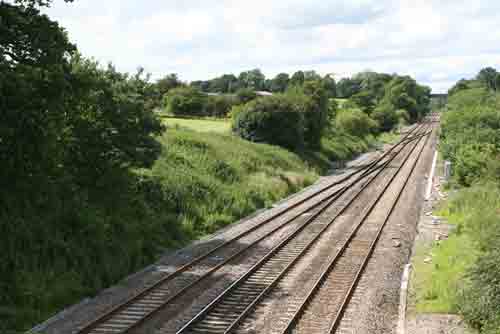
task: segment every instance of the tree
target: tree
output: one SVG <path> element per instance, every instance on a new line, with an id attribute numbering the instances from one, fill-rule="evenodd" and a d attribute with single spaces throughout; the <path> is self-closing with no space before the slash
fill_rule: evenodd
<path id="1" fill-rule="evenodd" d="M 199 80 L 201 81 L 192 81 L 190 84 L 190 86 L 204 92 L 209 92 L 210 90 L 210 81 L 203 81 Z"/>
<path id="2" fill-rule="evenodd" d="M 296 71 L 292 76 L 290 82 L 291 85 L 296 86 L 302 86 L 305 80 L 305 75 L 303 71 Z"/>
<path id="3" fill-rule="evenodd" d="M 376 105 L 376 101 L 374 96 L 371 91 L 365 90 L 363 90 L 351 96 L 350 100 L 364 112 L 368 114 L 371 114 Z"/>
<path id="4" fill-rule="evenodd" d="M 451 88 L 448 91 L 448 95 L 451 96 L 463 90 L 471 88 L 469 86 L 469 81 L 465 79 L 461 79 Z"/>
<path id="5" fill-rule="evenodd" d="M 265 77 L 260 70 L 261 69 L 256 69 L 252 70 L 240 73 L 238 79 L 241 85 L 246 88 L 250 88 L 254 90 L 262 90 L 264 87 L 265 81 Z"/>
<path id="6" fill-rule="evenodd" d="M 321 80 L 317 80 L 313 81 L 306 81 L 303 86 L 303 91 L 306 96 L 310 97 L 311 101 L 310 108 L 305 109 L 305 128 L 304 135 L 306 143 L 310 146 L 315 148 L 320 147 L 321 139 L 328 124 L 329 108 L 327 91 L 325 88 L 325 83 Z"/>
<path id="7" fill-rule="evenodd" d="M 490 67 L 486 67 L 481 70 L 477 76 L 476 79 L 489 89 L 495 91 L 498 89 L 497 82 L 498 73 L 494 68 Z"/>
<path id="8" fill-rule="evenodd" d="M 385 93 L 385 88 L 386 84 L 392 80 L 392 76 L 388 74 L 380 73 L 370 71 L 366 71 L 357 74 L 353 79 L 360 83 L 361 90 L 367 92 L 373 98 L 376 103 L 382 99 Z"/>
<path id="9" fill-rule="evenodd" d="M 311 71 L 305 71 L 304 74 L 304 81 L 317 81 L 322 79 L 320 75 L 315 71 L 313 70 L 309 70 Z"/>
<path id="10" fill-rule="evenodd" d="M 270 86 L 270 90 L 273 92 L 284 92 L 287 88 L 289 84 L 290 80 L 289 74 L 285 73 L 280 73 L 273 79 L 272 80 Z"/>
<path id="11" fill-rule="evenodd" d="M 173 74 L 169 74 L 158 80 L 157 79 L 156 83 L 152 85 L 153 91 L 150 103 L 152 105 L 155 107 L 160 107 L 162 98 L 166 93 L 172 89 L 183 86 L 185 85 L 178 78 L 177 74 L 171 73 Z"/>
<path id="12" fill-rule="evenodd" d="M 29 184 L 59 170 L 58 166 L 64 154 L 64 148 L 61 144 L 61 138 L 64 133 L 67 111 L 65 107 L 67 95 L 71 94 L 70 69 L 68 58 L 77 48 L 68 41 L 67 35 L 57 23 L 51 20 L 34 7 L 15 6 L 0 1 L 0 93 L 1 97 L 0 102 L 0 159 L 2 163 L 0 174 L 1 191 L 7 191 L 8 186 L 21 186 L 21 184 Z M 23 2 L 34 6 L 39 2 Z"/>
<path id="13" fill-rule="evenodd" d="M 97 62 L 77 56 L 72 59 L 71 84 L 73 88 L 73 94 L 68 104 L 68 110 L 73 111 L 68 114 L 67 125 L 65 130 L 68 136 L 65 146 L 67 151 L 65 165 L 73 175 L 78 175 L 79 179 L 90 185 L 114 170 L 133 168 L 147 168 L 151 166 L 158 156 L 161 150 L 160 144 L 155 140 L 154 136 L 160 134 L 163 128 L 160 122 L 146 106 L 148 93 L 151 89 L 143 70 L 139 69 L 135 75 L 131 76 L 117 72 L 113 65 L 108 65 L 106 69 L 101 69 Z"/>
<path id="14" fill-rule="evenodd" d="M 334 78 L 329 74 L 323 78 L 324 86 L 327 92 L 328 98 L 335 98 L 337 95 L 336 82 Z"/>
<path id="15" fill-rule="evenodd" d="M 52 0 L 15 0 L 14 2 L 23 6 L 30 7 L 38 6 L 43 7 L 48 7 L 52 2 Z M 66 2 L 72 2 L 75 0 L 63 0 Z"/>
<path id="16" fill-rule="evenodd" d="M 226 93 L 232 93 L 236 91 L 238 89 L 239 85 L 238 79 L 232 74 L 225 74 L 220 77 L 215 78 L 210 81 L 210 85 L 209 92 Z"/>
<path id="17" fill-rule="evenodd" d="M 173 73 L 167 75 L 156 82 L 157 89 L 161 96 L 165 94 L 170 90 L 178 87 L 183 86 L 183 84 L 178 78 L 177 74 Z"/>
<path id="18" fill-rule="evenodd" d="M 346 78 L 342 78 L 337 84 L 337 96 L 340 98 L 349 98 L 353 95 L 361 91 L 361 81 L 356 79 Z"/>

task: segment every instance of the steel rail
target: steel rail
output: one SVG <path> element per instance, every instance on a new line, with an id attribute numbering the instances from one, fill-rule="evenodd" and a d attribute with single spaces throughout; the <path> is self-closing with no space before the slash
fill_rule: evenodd
<path id="1" fill-rule="evenodd" d="M 270 251 L 244 275 L 237 280 L 193 318 L 178 331 L 177 334 L 183 333 L 199 321 L 227 295 L 234 289 L 248 278 L 294 238 L 307 226 L 323 212 L 323 211 L 312 217 L 309 222 L 305 223 L 297 228 L 293 233 L 281 242 Z M 377 177 L 384 169 L 380 169 L 378 173 L 366 184 L 362 188 L 340 211 L 339 213 L 334 216 L 308 244 L 287 266 L 259 295 L 229 326 L 223 333 L 227 333 L 231 331 L 268 291 L 270 291 L 279 280 L 293 265 L 297 261 L 304 255 L 307 251 L 321 236 L 341 214 L 347 210 L 350 206 L 360 195 Z M 396 153 L 390 160 L 385 163 L 385 166 L 389 165 L 397 155 Z M 334 201 L 330 201 L 325 207 L 329 207 Z M 406 146 L 406 145 L 398 152 L 399 154 Z M 419 138 L 421 136 L 415 136 Z M 407 144 L 411 142 L 409 140 Z"/>
<path id="2" fill-rule="evenodd" d="M 263 236 L 267 237 L 304 214 L 304 213 L 316 208 L 331 198 L 338 198 L 346 189 L 359 181 L 376 170 L 375 167 L 399 146 L 416 139 L 412 134 L 420 129 L 423 125 L 418 125 L 411 128 L 402 139 L 373 161 L 354 172 L 337 181 L 330 184 L 292 205 L 266 219 L 247 230 L 204 253 L 155 282 L 150 286 L 129 298 L 111 309 L 96 319 L 83 326 L 78 330 L 77 334 L 87 334 L 92 332 L 92 330 L 132 304 L 137 300 L 145 296 L 156 288 L 166 283 L 208 257 L 217 251 L 254 231 L 273 220 L 337 185 L 344 183 L 356 175 L 361 173 L 361 175 L 350 184 L 342 188 L 323 199 L 315 203 L 286 221 L 282 225 Z M 250 247 L 264 238 L 262 237 L 229 258 L 231 260 L 240 255 Z M 167 300 L 163 303 L 162 307 L 188 289 L 191 285 L 176 293 L 174 297 Z M 148 315 L 136 323 L 125 329 L 121 332 L 125 332 L 135 327 L 151 315 L 148 312 Z M 212 273 L 229 261 L 225 261 L 209 271 L 208 275 Z M 198 279 L 195 283 L 199 282 Z"/>
<path id="3" fill-rule="evenodd" d="M 268 238 L 271 234 L 275 233 L 297 218 L 304 214 L 300 213 L 290 220 L 281 225 L 254 241 L 212 268 L 202 275 L 178 291 L 173 295 L 164 300 L 161 305 L 146 314 L 136 322 L 121 331 L 121 333 L 126 333 L 135 328 L 141 325 L 152 316 L 175 299 L 183 295 L 187 291 L 195 285 L 207 278 L 225 265 L 241 255 L 249 249 L 266 238 Z M 328 200 L 330 201 L 317 213 L 306 220 L 304 224 L 304 228 L 335 201 L 354 185 L 363 180 L 367 176 L 380 169 L 380 167 L 376 167 L 370 170 L 367 170 L 357 179 L 347 186 L 337 191 L 333 194 L 317 203 L 321 204 Z M 403 143 L 409 143 L 416 139 L 419 136 L 415 136 Z M 316 208 L 318 205 L 314 205 Z"/>
<path id="4" fill-rule="evenodd" d="M 414 162 L 411 168 L 410 172 L 392 205 L 390 209 L 389 213 L 386 217 L 383 223 L 377 232 L 377 235 L 370 246 L 369 252 L 358 271 L 354 280 L 349 288 L 349 290 L 342 303 L 339 311 L 331 323 L 328 333 L 334 333 L 338 327 L 349 302 L 362 275 L 367 265 L 369 260 L 373 254 L 376 246 L 385 226 L 394 213 L 396 207 L 399 202 L 406 187 L 417 166 L 421 156 L 427 144 L 429 137 L 426 137 L 425 141 Z"/>
<path id="5" fill-rule="evenodd" d="M 384 189 L 377 198 L 376 200 L 370 207 L 364 216 L 351 232 L 348 239 L 343 244 L 341 248 L 329 262 L 319 278 L 316 281 L 309 291 L 297 310 L 294 314 L 281 334 L 287 334 L 292 332 L 300 320 L 300 318 L 307 307 L 314 297 L 321 285 L 327 278 L 329 274 L 333 269 L 335 265 L 344 253 L 359 229 L 365 223 L 367 219 L 386 192 L 389 187 L 406 164 L 411 155 L 419 144 L 417 143 L 405 159 Z M 429 135 L 428 133 L 425 137 L 425 142 L 417 156 L 415 163 L 418 162 L 421 154 L 426 145 Z M 377 241 L 388 219 L 387 217 L 377 234 L 376 239 Z M 329 327 L 334 330 L 334 325 L 337 320 Z M 364 264 L 368 263 L 368 258 L 365 258 Z M 346 301 L 344 301 L 343 305 L 345 308 Z M 372 246 L 377 242 L 373 241 Z M 409 177 L 408 177 L 405 183 L 406 184 Z"/>

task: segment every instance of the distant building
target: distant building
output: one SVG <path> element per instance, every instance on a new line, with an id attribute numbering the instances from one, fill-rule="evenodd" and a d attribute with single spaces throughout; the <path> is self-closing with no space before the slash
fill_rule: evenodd
<path id="1" fill-rule="evenodd" d="M 272 96 L 273 94 L 271 92 L 265 91 L 256 91 L 255 93 L 259 96 Z"/>

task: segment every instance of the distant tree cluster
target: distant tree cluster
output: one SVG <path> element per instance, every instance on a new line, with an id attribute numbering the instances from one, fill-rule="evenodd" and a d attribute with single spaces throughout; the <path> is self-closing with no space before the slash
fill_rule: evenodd
<path id="1" fill-rule="evenodd" d="M 203 81 L 193 81 L 189 85 L 180 81 L 176 74 L 170 74 L 156 82 L 153 86 L 155 98 L 152 102 L 157 108 L 161 108 L 170 114 L 181 116 L 203 116 L 226 117 L 234 105 L 247 103 L 253 100 L 258 96 L 257 92 L 262 91 L 272 93 L 284 93 L 290 89 L 296 88 L 302 88 L 313 82 L 321 82 L 327 98 L 334 98 L 336 94 L 336 81 L 329 75 L 322 77 L 314 71 L 299 71 L 290 76 L 286 73 L 281 73 L 272 79 L 266 79 L 263 73 L 258 69 L 241 72 L 238 77 L 232 74 L 226 74 L 211 80 Z"/>
<path id="2" fill-rule="evenodd" d="M 268 91 L 274 93 L 282 93 L 292 86 L 302 86 L 307 81 L 325 80 L 329 83 L 326 87 L 329 97 L 336 97 L 336 84 L 334 79 L 329 75 L 322 77 L 314 71 L 298 71 L 290 76 L 288 73 L 280 73 L 271 79 L 267 79 L 260 69 L 254 69 L 247 71 L 241 72 L 238 77 L 232 74 L 225 74 L 219 77 L 210 80 L 202 81 L 194 81 L 189 84 L 193 87 L 195 87 L 204 92 L 214 93 L 229 94 L 235 93 L 242 89 L 250 89 L 254 91 Z"/>
<path id="3" fill-rule="evenodd" d="M 457 82 L 453 87 L 448 90 L 448 95 L 451 96 L 463 90 L 475 88 L 483 87 L 493 92 L 496 92 L 500 90 L 500 73 L 495 69 L 491 67 L 487 67 L 480 70 L 480 72 L 476 75 L 474 79 L 462 79 Z"/>

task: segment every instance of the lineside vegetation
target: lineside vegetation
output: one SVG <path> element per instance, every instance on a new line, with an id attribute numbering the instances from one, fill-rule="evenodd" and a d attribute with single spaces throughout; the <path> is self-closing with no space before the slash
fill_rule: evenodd
<path id="1" fill-rule="evenodd" d="M 449 185 L 453 195 L 442 210 L 442 214 L 452 223 L 457 225 L 456 232 L 447 240 L 434 249 L 434 263 L 425 275 L 428 282 L 421 291 L 421 299 L 419 307 L 421 311 L 457 312 L 463 315 L 468 324 L 483 333 L 492 334 L 500 334 L 500 142 L 500 96 L 498 92 L 500 76 L 493 68 L 484 68 L 473 80 L 462 80 L 449 90 L 449 100 L 446 108 L 442 113 L 442 128 L 440 149 L 444 159 L 451 161 L 453 165 L 453 178 Z"/>
<path id="2" fill-rule="evenodd" d="M 310 184 L 329 169 L 333 160 L 345 160 L 375 145 L 376 137 L 402 123 L 418 121 L 428 110 L 429 90 L 408 77 L 367 72 L 359 74 L 342 85 L 342 95 L 338 95 L 335 79 L 312 71 L 299 71 L 290 76 L 282 73 L 269 80 L 258 70 L 186 84 L 172 73 L 153 83 L 142 69 L 133 74 L 120 73 L 111 65 L 105 67 L 82 56 L 59 24 L 40 12 L 40 7 L 50 5 L 50 0 L 20 0 L 0 3 L 0 122 L 0 239 L 2 247 L 0 258 L 0 333 L 24 331 L 62 308 L 115 283 L 128 274 L 152 262 L 165 252 L 223 227 Z M 165 113 L 182 117 L 215 117 L 231 122 L 233 133 L 200 132 L 169 124 L 169 119 L 159 119 Z M 344 98 L 342 107 L 337 106 L 336 97 Z"/>

